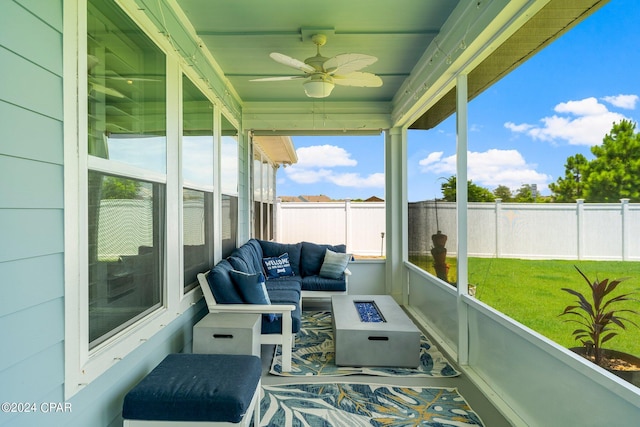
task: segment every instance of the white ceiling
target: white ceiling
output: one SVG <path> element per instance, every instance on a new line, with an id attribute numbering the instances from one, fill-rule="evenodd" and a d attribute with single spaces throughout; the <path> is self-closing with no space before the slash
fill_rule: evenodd
<path id="1" fill-rule="evenodd" d="M 249 82 L 255 78 L 302 74 L 272 60 L 268 54 L 278 52 L 302 60 L 317 53 L 310 36 L 318 32 L 328 36 L 327 44 L 320 49 L 323 56 L 330 57 L 343 53 L 360 53 L 378 57 L 377 62 L 363 70 L 380 75 L 384 86 L 377 88 L 358 88 L 337 86 L 331 95 L 331 101 L 390 102 L 459 2 L 455 0 L 326 0 L 316 2 L 277 0 L 221 1 L 199 0 L 177 0 L 180 6 L 240 97 L 244 102 L 283 101 L 308 101 L 304 93 L 301 81 L 265 82 Z"/>
<path id="2" fill-rule="evenodd" d="M 287 132 L 355 130 L 372 131 L 396 126 L 433 127 L 455 110 L 455 76 L 462 73 L 469 77 L 469 98 L 476 96 L 607 1 L 602 0 L 326 0 L 313 2 L 300 0 L 173 0 L 177 16 L 184 17 L 202 48 L 206 49 L 226 83 L 228 91 L 242 110 L 244 129 Z M 315 99 L 306 97 L 300 80 L 251 83 L 250 79 L 297 74 L 296 70 L 277 63 L 268 56 L 273 51 L 301 60 L 317 53 L 310 37 L 316 33 L 327 34 L 328 42 L 321 50 L 323 56 L 330 57 L 343 53 L 360 53 L 377 57 L 378 61 L 362 70 L 379 75 L 383 81 L 382 87 L 366 88 L 336 86 L 329 98 Z M 166 16 L 157 16 L 156 21 L 166 20 Z M 137 0 L 150 6 L 149 0 Z"/>

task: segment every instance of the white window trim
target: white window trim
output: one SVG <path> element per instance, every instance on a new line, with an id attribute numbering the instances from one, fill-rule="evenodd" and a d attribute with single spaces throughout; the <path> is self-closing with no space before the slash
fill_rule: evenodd
<path id="1" fill-rule="evenodd" d="M 86 146 L 87 124 L 87 88 L 86 1 L 64 2 L 64 29 L 63 34 L 64 62 L 64 124 L 65 256 L 65 373 L 64 396 L 69 399 L 181 315 L 202 298 L 199 287 L 183 295 L 180 247 L 181 233 L 181 187 L 179 161 L 168 162 L 166 179 L 167 187 L 167 221 L 166 225 L 164 303 L 162 307 L 109 339 L 94 349 L 89 350 L 88 335 L 88 247 L 87 181 L 89 162 Z M 127 10 L 128 14 L 149 37 L 156 42 L 167 58 L 167 159 L 179 159 L 179 116 L 175 110 L 181 106 L 179 89 L 180 75 L 179 59 L 174 56 L 167 41 L 153 37 L 152 26 L 141 11 Z M 99 168 L 100 159 L 92 159 L 91 164 Z"/>

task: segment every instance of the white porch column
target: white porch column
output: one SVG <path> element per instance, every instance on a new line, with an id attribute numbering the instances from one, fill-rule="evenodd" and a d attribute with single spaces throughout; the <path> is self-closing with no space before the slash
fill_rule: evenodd
<path id="1" fill-rule="evenodd" d="M 408 299 L 408 289 L 405 272 L 403 265 L 406 259 L 407 237 L 407 204 L 406 200 L 407 184 L 406 176 L 407 150 L 407 133 L 405 128 L 392 128 L 385 133 L 385 183 L 386 237 L 386 254 L 385 285 L 386 293 L 393 296 L 396 301 L 406 304 Z"/>
<path id="2" fill-rule="evenodd" d="M 252 228 L 251 213 L 252 207 L 251 198 L 252 194 L 251 177 L 251 167 L 252 161 L 251 157 L 252 149 L 251 151 L 252 137 L 251 132 L 247 131 L 243 131 L 238 133 L 238 144 L 239 166 L 238 199 L 238 245 L 242 244 L 248 240 L 251 236 Z"/>
<path id="3" fill-rule="evenodd" d="M 221 173 L 222 134 L 221 130 L 222 124 L 220 106 L 214 105 L 213 119 L 214 133 L 214 165 L 213 170 L 214 174 L 213 193 L 214 202 L 213 207 L 214 258 L 214 263 L 217 263 L 222 257 L 222 242 L 221 238 L 222 234 L 222 217 L 221 200 L 222 196 L 221 189 L 222 171 Z"/>
<path id="4" fill-rule="evenodd" d="M 467 306 L 462 300 L 461 295 L 468 295 L 468 241 L 467 230 L 468 226 L 467 219 L 468 209 L 467 162 L 468 140 L 468 100 L 467 75 L 458 75 L 456 96 L 457 110 L 456 114 L 457 140 L 457 177 L 456 181 L 457 207 L 456 211 L 457 217 L 457 234 L 458 238 L 457 255 L 458 326 L 459 330 L 458 337 L 458 362 L 463 365 L 468 364 L 468 319 Z"/>

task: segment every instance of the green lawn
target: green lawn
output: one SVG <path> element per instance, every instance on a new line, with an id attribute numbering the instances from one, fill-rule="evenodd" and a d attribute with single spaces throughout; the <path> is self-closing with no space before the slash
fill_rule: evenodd
<path id="1" fill-rule="evenodd" d="M 523 324 L 566 347 L 579 345 L 570 334 L 578 325 L 564 322 L 558 315 L 576 298 L 560 289 L 564 287 L 572 288 L 584 293 L 588 290 L 586 283 L 573 266 L 576 265 L 591 279 L 617 278 L 630 277 L 616 289 L 615 294 L 637 290 L 640 286 L 640 262 L 586 261 L 499 259 L 495 258 L 469 258 L 469 283 L 476 286 L 476 298 L 504 313 Z M 621 331 L 619 336 L 605 344 L 606 347 L 640 356 L 640 330 L 631 324 L 626 331 Z M 411 261 L 435 275 L 430 255 L 423 257 L 412 257 Z M 456 259 L 446 259 L 450 267 L 448 280 L 453 281 L 456 276 Z M 640 312 L 640 302 L 628 303 L 627 307 Z M 640 324 L 640 316 L 629 315 L 635 323 Z"/>

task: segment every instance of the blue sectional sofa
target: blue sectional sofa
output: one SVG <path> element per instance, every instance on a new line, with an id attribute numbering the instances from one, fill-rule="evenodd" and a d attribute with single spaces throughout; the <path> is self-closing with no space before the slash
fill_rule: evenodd
<path id="1" fill-rule="evenodd" d="M 305 242 L 293 244 L 284 244 L 256 239 L 252 239 L 235 250 L 208 272 L 199 274 L 198 278 L 210 312 L 234 312 L 257 313 L 262 315 L 261 344 L 282 344 L 283 371 L 290 370 L 291 351 L 294 341 L 293 336 L 300 330 L 301 322 L 302 298 L 327 298 L 334 294 L 346 294 L 348 290 L 348 276 L 351 272 L 345 267 L 350 257 L 346 252 L 346 245 L 328 245 Z M 243 283 L 246 280 L 258 281 L 265 276 L 264 286 L 268 295 L 267 301 L 259 302 L 248 300 Z"/>

